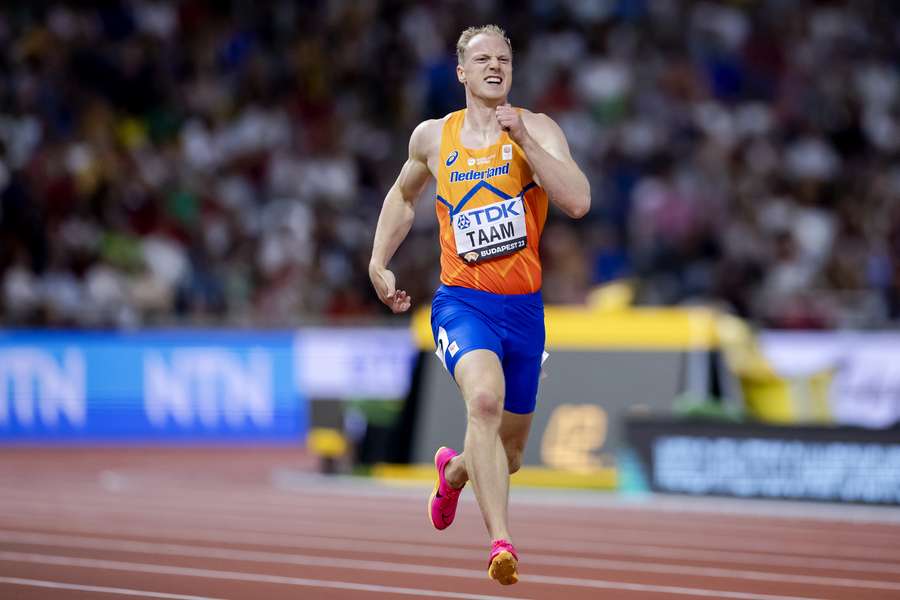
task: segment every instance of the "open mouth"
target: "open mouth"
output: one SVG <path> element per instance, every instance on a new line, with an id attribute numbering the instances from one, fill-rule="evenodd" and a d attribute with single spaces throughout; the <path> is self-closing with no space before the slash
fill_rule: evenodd
<path id="1" fill-rule="evenodd" d="M 485 82 L 490 85 L 498 87 L 502 85 L 502 78 L 495 76 L 490 76 L 485 78 Z"/>

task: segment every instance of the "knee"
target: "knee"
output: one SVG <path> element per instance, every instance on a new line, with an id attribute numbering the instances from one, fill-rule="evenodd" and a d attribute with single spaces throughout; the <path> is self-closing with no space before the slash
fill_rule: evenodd
<path id="1" fill-rule="evenodd" d="M 499 394 L 487 389 L 479 389 L 472 393 L 469 403 L 469 420 L 478 423 L 499 426 L 502 415 L 502 399 Z"/>

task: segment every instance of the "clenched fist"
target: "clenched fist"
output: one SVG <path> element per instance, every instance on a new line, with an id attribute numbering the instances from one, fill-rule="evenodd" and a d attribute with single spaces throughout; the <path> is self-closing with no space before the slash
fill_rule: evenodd
<path id="1" fill-rule="evenodd" d="M 512 140 L 521 146 L 528 133 L 522 120 L 519 111 L 511 106 L 507 103 L 496 107 L 496 117 L 502 129 L 507 132 Z"/>

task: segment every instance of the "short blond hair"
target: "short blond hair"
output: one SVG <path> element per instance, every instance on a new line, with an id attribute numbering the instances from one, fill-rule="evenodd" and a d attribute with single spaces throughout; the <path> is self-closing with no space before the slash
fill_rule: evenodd
<path id="1" fill-rule="evenodd" d="M 457 42 L 456 48 L 459 65 L 464 62 L 464 54 L 467 47 L 471 40 L 476 36 L 480 34 L 491 34 L 496 35 L 503 39 L 512 54 L 511 43 L 504 30 L 498 26 L 493 24 L 469 27 L 462 32 Z"/>

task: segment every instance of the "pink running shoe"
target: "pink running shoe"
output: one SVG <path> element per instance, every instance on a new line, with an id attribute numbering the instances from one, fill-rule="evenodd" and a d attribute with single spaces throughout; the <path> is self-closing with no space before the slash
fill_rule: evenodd
<path id="1" fill-rule="evenodd" d="M 444 473 L 447 465 L 458 453 L 449 447 L 441 447 L 436 452 L 434 462 L 439 477 L 429 501 L 429 517 L 434 527 L 439 530 L 445 529 L 453 522 L 457 508 L 459 496 L 462 488 L 453 488 L 447 483 Z"/>
<path id="2" fill-rule="evenodd" d="M 504 539 L 499 539 L 492 542 L 492 548 L 489 559 L 489 565 L 488 574 L 490 578 L 497 581 L 503 585 L 510 585 L 518 582 L 518 575 L 517 570 L 518 558 L 517 553 L 513 545 L 508 541 Z"/>

